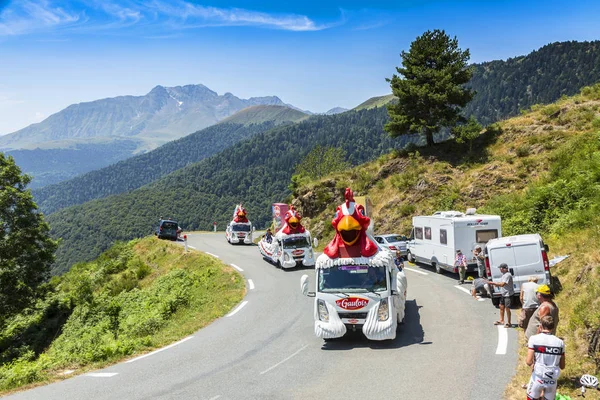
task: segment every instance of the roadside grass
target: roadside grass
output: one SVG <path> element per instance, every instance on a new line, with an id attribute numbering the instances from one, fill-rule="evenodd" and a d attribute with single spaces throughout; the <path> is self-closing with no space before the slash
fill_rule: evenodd
<path id="1" fill-rule="evenodd" d="M 78 264 L 64 275 L 53 279 L 47 298 L 36 306 L 8 322 L 0 334 L 0 394 L 64 378 L 64 370 L 73 370 L 77 374 L 99 368 L 161 347 L 189 335 L 225 314 L 242 299 L 245 293 L 245 282 L 237 272 L 214 258 L 198 252 L 184 253 L 181 246 L 165 241 L 150 237 L 115 245 L 93 262 Z M 56 328 L 55 319 L 56 309 L 65 314 L 64 321 Z M 40 341 L 48 345 L 41 349 Z"/>

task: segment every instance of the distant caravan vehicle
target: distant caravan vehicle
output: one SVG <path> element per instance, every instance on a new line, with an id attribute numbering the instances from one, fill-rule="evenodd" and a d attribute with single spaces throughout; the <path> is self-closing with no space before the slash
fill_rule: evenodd
<path id="1" fill-rule="evenodd" d="M 159 239 L 168 239 L 176 241 L 178 238 L 180 233 L 180 229 L 177 222 L 172 220 L 163 220 L 161 219 L 155 233 Z"/>
<path id="2" fill-rule="evenodd" d="M 304 266 L 311 267 L 315 265 L 315 260 L 310 232 L 304 228 L 301 223 L 302 216 L 291 205 L 287 210 L 282 221 L 282 228 L 269 238 L 266 234 L 258 243 L 259 250 L 264 260 L 267 260 L 279 268 L 292 268 L 298 266 Z"/>
<path id="3" fill-rule="evenodd" d="M 248 220 L 246 211 L 241 204 L 235 207 L 233 218 L 228 224 L 225 231 L 226 240 L 231 244 L 253 244 L 253 236 L 254 228 L 249 220 Z"/>
<path id="4" fill-rule="evenodd" d="M 478 244 L 483 248 L 488 241 L 502 236 L 501 225 L 501 219 L 499 215 L 490 215 L 476 214 L 474 209 L 468 209 L 466 213 L 455 211 L 439 211 L 429 216 L 413 216 L 413 226 L 410 239 L 407 246 L 407 257 L 410 262 L 419 262 L 431 265 L 439 274 L 444 270 L 459 273 L 454 264 L 457 249 L 461 251 L 467 257 L 468 265 L 467 271 L 477 271 L 477 263 L 472 252 Z"/>

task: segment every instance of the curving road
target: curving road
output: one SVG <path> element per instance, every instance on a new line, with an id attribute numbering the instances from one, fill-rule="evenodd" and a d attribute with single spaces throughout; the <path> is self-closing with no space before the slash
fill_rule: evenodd
<path id="1" fill-rule="evenodd" d="M 244 300 L 227 315 L 182 341 L 155 352 L 90 373 L 6 397 L 10 399 L 46 400 L 117 399 L 313 399 L 323 396 L 353 399 L 394 398 L 501 399 L 505 387 L 514 373 L 517 360 L 516 330 L 492 326 L 499 313 L 488 300 L 476 301 L 462 289 L 469 289 L 470 285 L 456 287 L 456 280 L 449 275 L 437 275 L 430 269 L 409 265 L 406 272 L 409 283 L 406 323 L 399 328 L 397 339 L 391 342 L 370 342 L 357 335 L 326 343 L 313 335 L 313 300 L 300 294 L 300 276 L 306 272 L 314 283 L 314 270 L 279 270 L 262 259 L 256 246 L 230 246 L 222 233 L 188 234 L 188 244 L 195 249 L 208 252 L 239 269 L 246 279 L 248 292 Z"/>

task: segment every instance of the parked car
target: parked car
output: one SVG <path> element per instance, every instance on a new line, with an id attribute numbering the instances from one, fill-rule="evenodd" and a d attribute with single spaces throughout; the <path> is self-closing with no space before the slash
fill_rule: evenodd
<path id="1" fill-rule="evenodd" d="M 159 239 L 163 239 L 163 238 L 172 240 L 176 241 L 180 232 L 179 229 L 180 229 L 177 222 L 172 220 L 160 220 L 157 229 L 155 233 Z"/>
<path id="2" fill-rule="evenodd" d="M 398 249 L 404 257 L 407 253 L 407 237 L 403 235 L 395 234 L 386 234 L 384 235 L 378 235 L 374 236 L 375 240 L 384 248 L 389 250 L 395 253 Z"/>

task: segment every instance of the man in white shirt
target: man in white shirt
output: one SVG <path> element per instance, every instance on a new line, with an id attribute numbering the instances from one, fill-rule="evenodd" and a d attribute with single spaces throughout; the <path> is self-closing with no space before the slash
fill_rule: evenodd
<path id="1" fill-rule="evenodd" d="M 538 278 L 535 276 L 530 276 L 528 282 L 522 284 L 521 286 L 520 297 L 522 308 L 518 321 L 518 325 L 520 328 L 527 329 L 528 322 L 535 311 L 539 306 L 539 300 L 537 299 L 536 292 L 539 285 L 537 284 Z"/>
<path id="2" fill-rule="evenodd" d="M 550 333 L 554 328 L 554 320 L 552 316 L 547 315 L 541 318 L 540 333 L 535 335 L 531 336 L 528 342 L 528 351 L 526 359 L 527 366 L 532 366 L 532 374 L 527 389 L 527 400 L 534 400 L 543 399 L 546 400 L 554 400 L 556 395 L 556 390 L 558 378 L 561 370 L 565 368 L 565 346 L 563 341 Z"/>

